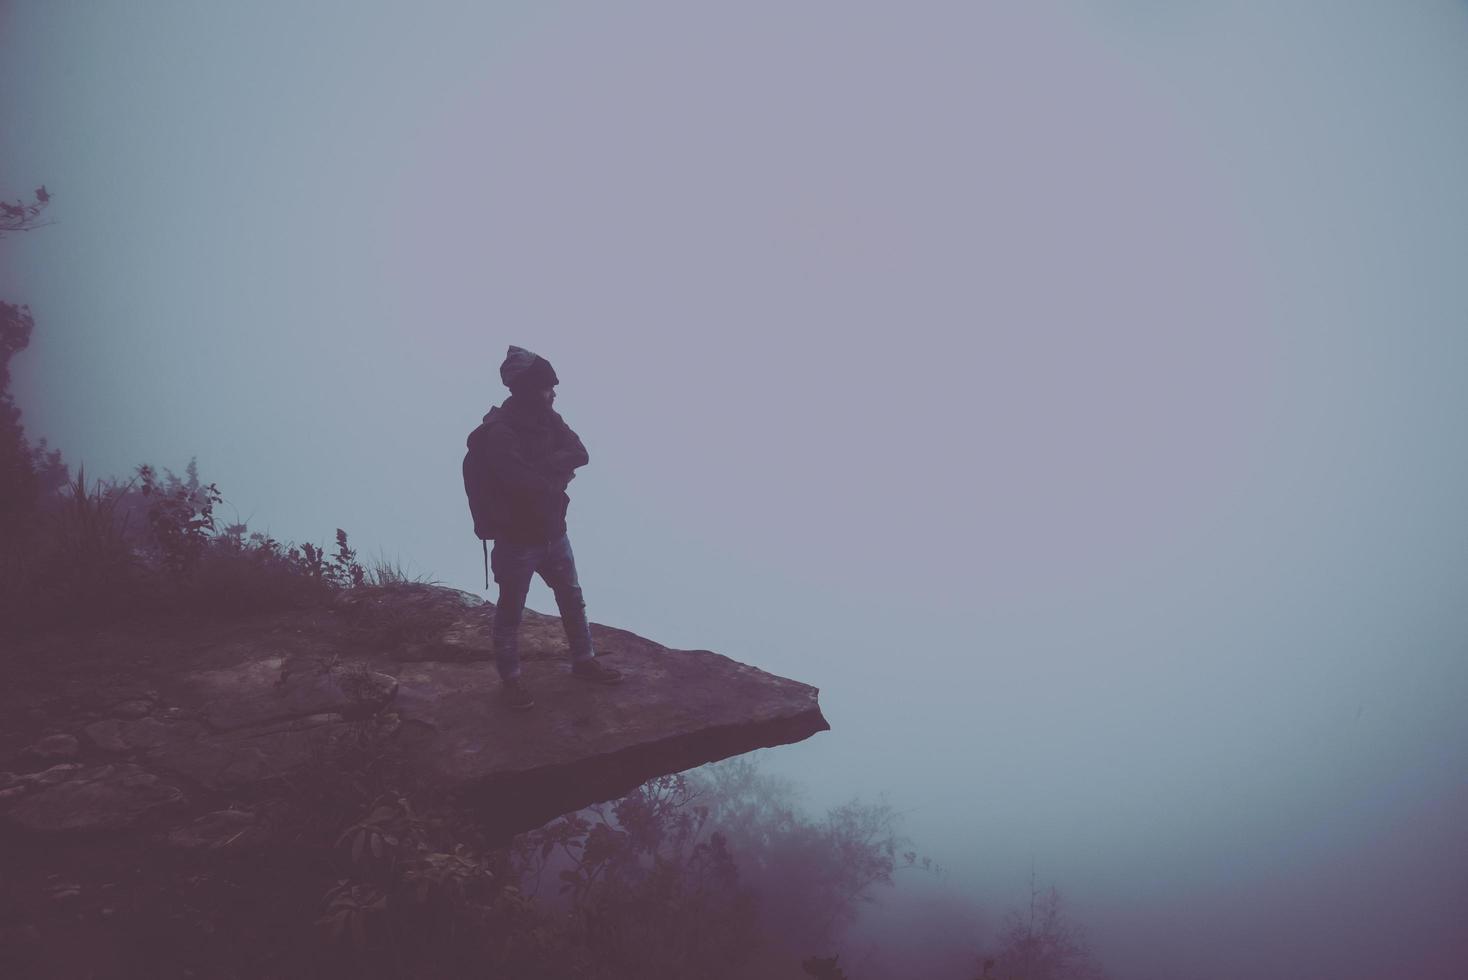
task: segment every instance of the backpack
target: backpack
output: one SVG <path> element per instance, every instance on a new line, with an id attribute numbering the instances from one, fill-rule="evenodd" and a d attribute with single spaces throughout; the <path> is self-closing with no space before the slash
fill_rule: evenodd
<path id="1" fill-rule="evenodd" d="M 482 451 L 482 443 L 478 437 L 487 424 L 480 424 L 467 439 L 468 450 L 463 460 L 462 471 L 465 490 L 473 520 L 475 535 L 481 539 L 484 556 L 486 575 L 486 589 L 489 589 L 489 565 L 488 542 L 497 536 L 497 503 L 495 499 L 495 484 L 493 472 Z"/>

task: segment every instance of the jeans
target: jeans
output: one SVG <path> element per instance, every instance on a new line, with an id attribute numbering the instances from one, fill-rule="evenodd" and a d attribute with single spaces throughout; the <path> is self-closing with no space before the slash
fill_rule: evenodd
<path id="1" fill-rule="evenodd" d="M 592 659 L 594 655 L 583 597 L 568 536 L 564 534 L 557 539 L 543 544 L 524 545 L 496 540 L 491 553 L 491 569 L 500 589 L 493 629 L 493 642 L 497 669 L 502 679 L 514 679 L 520 675 L 518 635 L 527 596 L 533 575 L 537 573 L 553 591 L 561 616 L 573 663 Z"/>

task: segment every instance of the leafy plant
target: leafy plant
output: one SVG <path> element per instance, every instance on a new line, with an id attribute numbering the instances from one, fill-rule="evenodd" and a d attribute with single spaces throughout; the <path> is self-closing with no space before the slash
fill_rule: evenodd
<path id="1" fill-rule="evenodd" d="M 396 863 L 399 836 L 391 832 L 389 824 L 396 821 L 406 812 L 407 819 L 412 820 L 411 809 L 405 800 L 398 800 L 397 805 L 387 804 L 376 807 L 370 815 L 343 831 L 336 841 L 336 846 L 349 851 L 351 864 L 360 868 L 367 862 L 386 863 L 389 874 Z"/>
<path id="2" fill-rule="evenodd" d="M 386 916 L 388 896 L 386 892 L 374 884 L 340 878 L 324 897 L 327 911 L 314 922 L 326 930 L 328 941 L 335 943 L 349 939 L 358 953 L 367 951 L 369 926 L 375 918 Z"/>
<path id="3" fill-rule="evenodd" d="M 408 894 L 417 905 L 444 905 L 451 914 L 463 911 L 473 899 L 486 897 L 496 881 L 489 857 L 473 851 L 462 843 L 456 843 L 449 852 L 424 850 L 410 860 L 404 870 L 402 881 Z"/>
<path id="4" fill-rule="evenodd" d="M 188 482 L 181 481 L 170 471 L 168 483 L 160 484 L 153 468 L 145 464 L 138 467 L 138 477 L 141 481 L 140 493 L 151 502 L 147 518 L 152 531 L 152 543 L 156 548 L 164 569 L 173 575 L 181 576 L 193 570 L 208 547 L 215 528 L 213 508 L 223 500 L 215 483 L 200 486 L 195 461 L 191 460 L 187 469 Z"/>

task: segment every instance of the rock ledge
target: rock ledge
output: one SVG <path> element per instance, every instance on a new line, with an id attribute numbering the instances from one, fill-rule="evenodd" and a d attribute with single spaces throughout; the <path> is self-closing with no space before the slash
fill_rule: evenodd
<path id="1" fill-rule="evenodd" d="M 592 624 L 594 647 L 626 680 L 608 687 L 570 676 L 559 619 L 527 611 L 521 629 L 523 677 L 538 703 L 527 712 L 503 705 L 489 641 L 495 607 L 471 594 L 434 586 L 409 584 L 345 599 L 332 609 L 285 613 L 227 624 L 181 625 L 165 635 L 117 628 L 91 637 L 65 668 L 65 692 L 17 688 L 0 695 L 0 711 L 71 706 L 46 716 L 48 736 L 0 756 L 0 768 L 34 770 L 20 775 L 0 772 L 0 821 L 33 832 L 98 832 L 144 827 L 178 832 L 209 810 L 207 798 L 190 808 L 191 798 L 223 794 L 244 799 L 317 759 L 334 737 L 363 720 L 381 722 L 421 776 L 472 811 L 496 838 L 531 829 L 567 811 L 618 797 L 651 778 L 764 747 L 797 742 L 828 728 L 813 687 L 775 676 L 707 650 L 671 650 L 632 633 Z M 49 637 L 14 652 L 18 662 L 51 663 L 67 638 Z M 110 683 L 104 665 L 131 672 Z M 152 677 L 138 678 L 139 665 L 151 665 Z"/>

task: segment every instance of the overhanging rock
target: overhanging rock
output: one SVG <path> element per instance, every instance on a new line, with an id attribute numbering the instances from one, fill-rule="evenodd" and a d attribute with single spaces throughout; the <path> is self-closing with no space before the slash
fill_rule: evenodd
<path id="1" fill-rule="evenodd" d="M 70 832 L 188 823 L 212 796 L 244 800 L 269 794 L 276 779 L 318 762 L 353 725 L 377 719 L 398 744 L 416 775 L 474 813 L 492 836 L 501 839 L 581 807 L 622 796 L 647 780 L 764 747 L 797 742 L 829 727 L 819 708 L 816 689 L 702 650 L 673 650 L 623 630 L 591 625 L 597 655 L 624 674 L 624 683 L 608 687 L 571 676 L 559 619 L 526 610 L 521 629 L 522 675 L 538 704 L 520 712 L 503 703 L 492 657 L 493 605 L 458 590 L 416 584 L 349 592 L 332 606 L 224 622 L 190 621 L 39 638 L 15 655 L 49 667 L 26 687 L 0 689 L 0 718 L 15 718 L 43 703 L 71 707 L 48 714 L 45 732 L 25 751 L 0 754 L 0 775 L 0 823 Z M 74 761 L 33 773 L 59 753 Z"/>
<path id="2" fill-rule="evenodd" d="M 628 632 L 593 626 L 593 636 L 598 655 L 625 675 L 622 684 L 607 687 L 571 676 L 563 654 L 526 657 L 521 677 L 538 702 L 532 710 L 516 711 L 500 702 L 498 678 L 491 663 L 415 663 L 401 669 L 393 705 L 403 722 L 399 733 L 410 757 L 481 815 L 491 832 L 505 834 L 533 828 L 562 813 L 620 796 L 647 780 L 756 749 L 800 741 L 829 727 L 819 708 L 816 688 L 761 671 L 710 651 L 670 650 Z"/>

